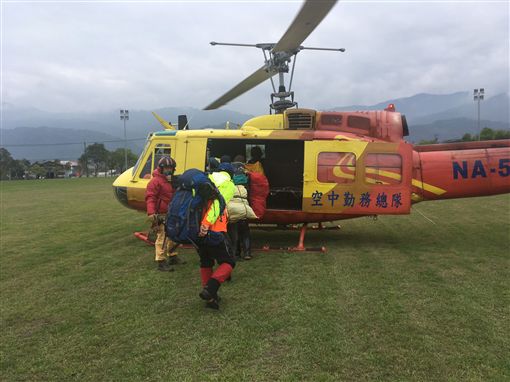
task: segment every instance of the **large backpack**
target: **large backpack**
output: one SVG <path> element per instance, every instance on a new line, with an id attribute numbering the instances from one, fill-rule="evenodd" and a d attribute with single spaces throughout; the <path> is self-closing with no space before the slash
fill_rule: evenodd
<path id="1" fill-rule="evenodd" d="M 204 244 L 218 244 L 223 239 L 222 235 L 209 234 L 205 237 L 199 237 L 200 227 L 204 210 L 209 200 L 219 199 L 220 203 L 221 214 L 226 205 L 223 198 L 214 184 L 205 173 L 197 169 L 189 169 L 179 176 L 176 182 L 177 190 L 173 196 L 172 201 L 168 209 L 166 223 L 166 236 L 176 243 L 197 245 Z"/>
<path id="2" fill-rule="evenodd" d="M 251 172 L 249 175 L 249 187 L 248 191 L 249 203 L 255 213 L 259 219 L 263 217 L 265 213 L 266 209 L 266 203 L 267 197 L 269 193 L 269 184 L 267 178 L 263 174 L 255 172 Z"/>

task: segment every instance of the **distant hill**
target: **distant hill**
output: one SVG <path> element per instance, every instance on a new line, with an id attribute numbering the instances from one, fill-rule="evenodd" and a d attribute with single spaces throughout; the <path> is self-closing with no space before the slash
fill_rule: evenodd
<path id="1" fill-rule="evenodd" d="M 42 111 L 35 108 L 22 108 L 7 104 L 3 104 L 3 115 L 1 135 L 1 144 L 17 159 L 25 158 L 30 160 L 49 159 L 77 159 L 83 152 L 83 144 L 44 146 L 16 147 L 8 146 L 15 144 L 38 144 L 71 143 L 85 141 L 91 143 L 123 139 L 124 133 L 123 124 L 119 117 L 119 110 L 113 110 L 109 112 L 87 113 L 54 113 Z M 205 111 L 192 108 L 184 108 L 170 107 L 153 110 L 165 119 L 177 125 L 178 114 L 187 114 L 190 128 L 217 127 L 223 127 L 227 121 L 237 124 L 242 124 L 253 116 L 226 110 Z M 162 127 L 149 110 L 130 110 L 130 118 L 126 125 L 127 139 L 146 138 L 149 132 L 160 131 Z M 138 154 L 142 149 L 144 144 L 142 139 L 135 142 L 128 142 L 128 147 Z M 110 150 L 125 146 L 123 142 L 104 144 Z"/>
<path id="2" fill-rule="evenodd" d="M 452 139 L 460 139 L 465 133 L 478 134 L 477 121 L 466 118 L 456 118 L 454 119 L 435 121 L 433 123 L 408 126 L 410 130 L 410 135 L 405 138 L 407 141 L 417 143 L 421 140 L 430 140 L 436 137 L 441 141 Z M 480 120 L 480 129 L 488 127 L 494 130 L 510 130 L 510 124 L 508 123 L 485 120 Z"/>
<path id="3" fill-rule="evenodd" d="M 124 132 L 123 125 L 119 117 L 119 110 L 113 110 L 109 112 L 85 113 L 54 113 L 46 112 L 33 108 L 19 108 L 8 104 L 3 111 L 3 129 L 12 129 L 18 127 L 37 127 L 44 126 L 82 130 L 92 130 L 118 137 L 123 137 Z M 218 110 L 206 111 L 194 108 L 178 107 L 169 107 L 154 110 L 129 110 L 129 120 L 126 124 L 128 138 L 132 137 L 145 136 L 150 132 L 161 130 L 161 126 L 150 112 L 154 111 L 168 121 L 177 124 L 178 115 L 187 114 L 190 129 L 201 128 L 208 126 L 224 125 L 228 121 L 242 124 L 253 116 L 227 110 Z"/>
<path id="4" fill-rule="evenodd" d="M 11 154 L 15 159 L 44 160 L 42 159 L 50 160 L 54 159 L 69 160 L 77 159 L 82 155 L 84 147 L 83 142 L 90 144 L 95 142 L 118 141 L 119 138 L 111 135 L 95 131 L 87 130 L 79 130 L 47 127 L 20 127 L 13 129 L 0 129 L 0 135 L 2 144 Z M 144 146 L 144 140 L 134 142 L 132 141 L 128 142 L 128 148 L 138 154 Z M 111 142 L 105 143 L 105 147 L 109 150 L 114 150 L 120 147 L 124 148 L 124 142 Z M 10 146 L 12 145 L 25 145 L 23 146 Z"/>
<path id="5" fill-rule="evenodd" d="M 489 98 L 481 102 L 480 109 L 480 115 L 481 119 L 501 122 L 510 123 L 510 117 L 509 113 L 510 103 L 510 99 L 508 94 L 503 93 Z M 474 120 L 477 120 L 477 104 L 470 98 L 469 102 L 445 110 L 433 112 L 416 118 L 412 123 L 420 124 L 431 123 L 431 122 L 455 118 L 466 118 Z"/>
<path id="6" fill-rule="evenodd" d="M 329 109 L 339 111 L 368 110 L 382 110 L 392 103 L 395 105 L 397 111 L 406 115 L 408 121 L 412 121 L 421 117 L 435 113 L 448 110 L 466 104 L 470 99 L 470 92 L 458 92 L 450 94 L 442 95 L 428 94 L 424 93 L 418 94 L 408 97 L 387 100 L 373 105 L 360 105 L 340 106 Z"/>

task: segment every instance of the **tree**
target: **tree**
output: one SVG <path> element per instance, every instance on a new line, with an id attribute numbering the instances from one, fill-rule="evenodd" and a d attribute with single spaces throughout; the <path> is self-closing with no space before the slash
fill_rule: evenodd
<path id="1" fill-rule="evenodd" d="M 78 160 L 78 161 L 80 176 L 86 175 L 87 177 L 89 176 L 88 167 L 88 160 L 85 153 L 83 154 L 82 154 Z"/>
<path id="2" fill-rule="evenodd" d="M 36 162 L 30 166 L 29 171 L 31 173 L 38 179 L 45 176 L 47 172 L 45 168 L 38 163 Z"/>
<path id="3" fill-rule="evenodd" d="M 29 163 L 27 160 L 23 159 L 21 160 L 12 160 L 10 167 L 10 178 L 13 179 L 24 179 L 24 176 L 29 167 Z"/>
<path id="4" fill-rule="evenodd" d="M 510 130 L 496 130 L 494 135 L 494 139 L 509 139 L 510 137 Z"/>
<path id="5" fill-rule="evenodd" d="M 480 133 L 480 140 L 493 140 L 494 138 L 495 132 L 491 128 L 485 127 L 484 127 Z"/>
<path id="6" fill-rule="evenodd" d="M 469 133 L 467 133 L 463 135 L 461 139 L 463 142 L 467 142 L 472 141 L 474 140 L 471 134 Z"/>
<path id="7" fill-rule="evenodd" d="M 3 179 L 10 179 L 10 168 L 14 159 L 12 157 L 8 150 L 4 148 L 0 148 L 0 178 Z"/>
<path id="8" fill-rule="evenodd" d="M 123 147 L 116 150 L 110 153 L 110 166 L 116 170 L 116 171 L 121 172 L 125 171 L 125 156 Z M 127 152 L 128 168 L 133 166 L 136 163 L 137 157 L 132 151 L 128 149 Z"/>
<path id="9" fill-rule="evenodd" d="M 422 145 L 435 144 L 439 143 L 438 136 L 436 133 L 433 140 L 423 140 L 419 141 L 418 145 Z"/>
<path id="10" fill-rule="evenodd" d="M 86 147 L 84 154 L 80 157 L 79 161 L 85 168 L 87 172 L 88 177 L 88 164 L 91 163 L 94 167 L 94 173 L 96 177 L 98 172 L 101 167 L 105 167 L 108 160 L 108 156 L 109 152 L 104 146 L 104 144 L 95 143 Z"/>

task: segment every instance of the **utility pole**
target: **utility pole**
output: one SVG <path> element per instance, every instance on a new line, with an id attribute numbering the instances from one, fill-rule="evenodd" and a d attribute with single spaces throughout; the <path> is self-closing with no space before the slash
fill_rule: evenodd
<path id="1" fill-rule="evenodd" d="M 481 132 L 480 127 L 480 101 L 484 100 L 484 88 L 479 88 L 481 89 L 474 89 L 473 96 L 474 101 L 477 101 L 477 113 L 478 119 L 477 117 L 478 123 L 477 122 L 478 133 L 478 138 L 479 142 L 481 140 L 480 135 Z"/>
<path id="2" fill-rule="evenodd" d="M 89 172 L 88 174 L 88 160 L 86 152 L 86 142 L 84 141 L 83 143 L 84 147 L 84 151 L 85 167 L 85 172 L 88 179 Z"/>
<path id="3" fill-rule="evenodd" d="M 124 126 L 124 141 L 125 145 L 124 149 L 125 159 L 125 166 L 124 171 L 127 170 L 128 166 L 127 159 L 127 142 L 126 125 L 126 121 L 129 120 L 129 112 L 126 108 L 126 110 L 121 109 L 120 112 L 120 118 L 123 122 Z"/>

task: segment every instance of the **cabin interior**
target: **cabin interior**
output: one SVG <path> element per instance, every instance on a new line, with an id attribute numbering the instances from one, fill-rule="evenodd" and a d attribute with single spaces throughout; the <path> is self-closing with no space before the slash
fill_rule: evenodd
<path id="1" fill-rule="evenodd" d="M 281 210 L 302 210 L 304 158 L 304 141 L 292 140 L 269 140 L 209 139 L 207 147 L 207 159 L 211 156 L 220 158 L 224 155 L 229 155 L 232 160 L 238 155 L 244 155 L 246 162 L 252 158 L 250 154 L 252 147 L 259 146 L 263 152 L 262 163 L 264 170 L 270 186 L 270 191 L 267 201 L 267 208 Z"/>

